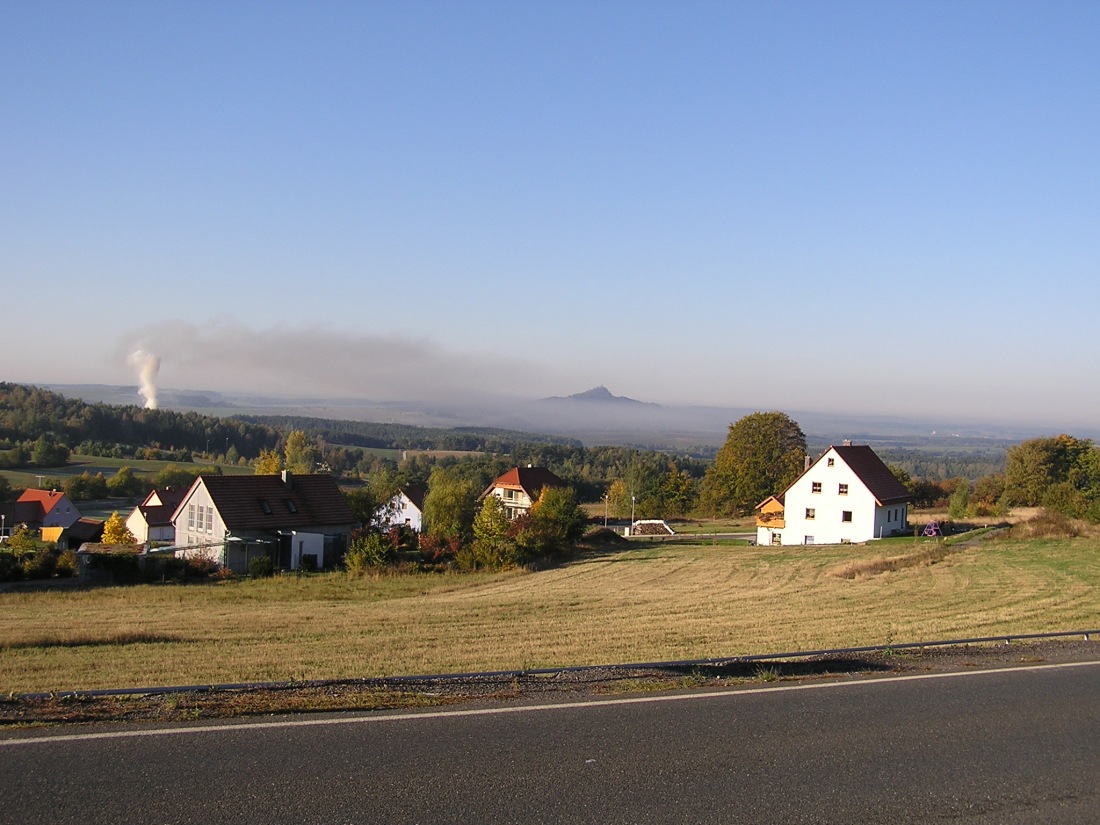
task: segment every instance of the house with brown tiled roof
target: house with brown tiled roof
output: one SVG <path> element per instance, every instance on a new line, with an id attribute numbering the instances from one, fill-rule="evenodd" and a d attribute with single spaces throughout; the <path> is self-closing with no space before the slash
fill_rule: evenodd
<path id="1" fill-rule="evenodd" d="M 525 467 L 514 467 L 500 476 L 489 485 L 479 498 L 483 499 L 489 495 L 494 495 L 501 499 L 509 519 L 514 519 L 528 513 L 544 487 L 568 487 L 567 483 L 548 469 L 529 465 Z"/>
<path id="2" fill-rule="evenodd" d="M 757 543 L 777 545 L 806 544 L 837 544 L 868 541 L 901 533 L 907 531 L 910 493 L 869 446 L 845 444 L 841 446 L 831 446 L 784 491 L 766 499 L 757 506 Z"/>
<path id="3" fill-rule="evenodd" d="M 126 520 L 126 525 L 138 543 L 153 543 L 158 542 L 171 543 L 175 541 L 175 527 L 172 517 L 187 491 L 174 489 L 170 487 L 151 491 L 142 502 L 133 509 Z"/>
<path id="4" fill-rule="evenodd" d="M 24 524 L 33 529 L 49 528 L 54 527 L 67 528 L 80 518 L 81 514 L 73 502 L 62 492 L 37 489 L 28 489 L 21 494 L 17 500 L 13 512 L 15 524 Z"/>
<path id="5" fill-rule="evenodd" d="M 333 477 L 326 474 L 296 475 L 286 471 L 279 475 L 200 475 L 180 502 L 173 515 L 177 553 L 185 556 L 204 555 L 235 571 L 247 572 L 250 559 L 264 555 L 272 559 L 276 569 L 294 570 L 311 565 L 317 568 L 332 567 L 339 563 L 347 549 L 351 532 L 358 523 Z"/>

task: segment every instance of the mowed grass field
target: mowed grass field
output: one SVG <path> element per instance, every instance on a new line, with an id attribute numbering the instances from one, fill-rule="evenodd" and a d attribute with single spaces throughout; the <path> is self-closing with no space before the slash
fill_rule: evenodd
<path id="1" fill-rule="evenodd" d="M 339 573 L 198 585 L 172 585 L 0 592 L 0 690 L 17 692 L 424 674 L 690 659 L 977 636 L 1096 628 L 1100 623 L 1100 540 L 1093 538 L 989 541 L 961 547 L 938 563 L 846 580 L 835 573 L 853 562 L 914 549 L 911 544 L 774 548 L 703 542 L 632 543 L 584 555 L 553 569 L 489 574 L 390 575 L 352 580 Z"/>

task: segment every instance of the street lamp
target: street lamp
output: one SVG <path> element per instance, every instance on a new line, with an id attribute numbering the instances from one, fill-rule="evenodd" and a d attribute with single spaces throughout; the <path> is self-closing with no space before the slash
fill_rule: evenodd
<path id="1" fill-rule="evenodd" d="M 632 494 L 631 501 L 632 499 L 631 518 L 631 535 L 633 535 L 633 528 L 635 521 L 635 504 L 636 498 Z"/>

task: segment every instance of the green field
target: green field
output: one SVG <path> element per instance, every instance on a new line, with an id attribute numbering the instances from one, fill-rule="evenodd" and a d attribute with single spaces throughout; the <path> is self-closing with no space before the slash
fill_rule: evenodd
<path id="1" fill-rule="evenodd" d="M 914 553 L 914 544 L 780 548 L 724 545 L 718 542 L 634 542 L 606 551 L 591 551 L 552 569 L 488 574 L 408 574 L 351 580 L 338 573 L 203 585 L 172 585 L 0 592 L 0 688 L 3 692 L 420 674 L 705 658 L 925 640 L 1094 628 L 1100 625 L 1100 539 L 992 540 L 957 546 L 942 560 L 875 575 L 841 578 L 839 571 L 882 554 Z"/>

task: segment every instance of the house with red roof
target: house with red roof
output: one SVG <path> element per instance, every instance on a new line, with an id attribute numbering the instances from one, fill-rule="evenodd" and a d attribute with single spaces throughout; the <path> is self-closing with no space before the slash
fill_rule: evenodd
<path id="1" fill-rule="evenodd" d="M 28 489 L 19 496 L 12 511 L 15 524 L 25 524 L 32 529 L 59 527 L 63 529 L 69 527 L 80 518 L 81 514 L 73 502 L 62 492 L 37 489 Z"/>
<path id="2" fill-rule="evenodd" d="M 906 532 L 908 528 L 908 506 L 911 500 L 911 494 L 869 446 L 846 444 L 831 446 L 783 491 L 764 500 L 756 508 L 757 544 L 786 545 L 841 544 L 867 541 Z"/>
<path id="3" fill-rule="evenodd" d="M 567 483 L 548 469 L 529 465 L 525 467 L 514 467 L 500 476 L 489 485 L 479 498 L 483 499 L 489 495 L 495 495 L 503 502 L 508 518 L 512 520 L 528 513 L 544 487 L 568 487 Z"/>
<path id="4" fill-rule="evenodd" d="M 200 475 L 183 497 L 173 513 L 174 539 L 177 555 L 188 556 L 203 555 L 236 572 L 247 572 L 250 560 L 258 556 L 268 556 L 277 569 L 294 570 L 309 566 L 317 569 L 334 566 L 342 560 L 357 521 L 334 478 L 327 474 L 293 474 L 285 470 L 281 475 Z"/>

